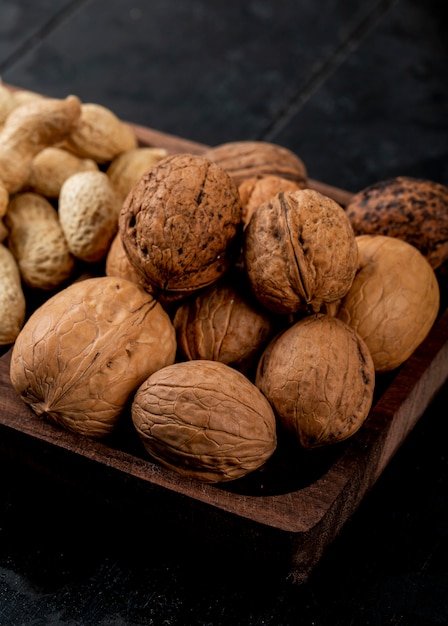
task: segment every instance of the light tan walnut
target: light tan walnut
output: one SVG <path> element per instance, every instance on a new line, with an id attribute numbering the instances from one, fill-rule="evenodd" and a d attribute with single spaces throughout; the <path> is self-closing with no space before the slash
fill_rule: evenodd
<path id="1" fill-rule="evenodd" d="M 37 309 L 24 325 L 15 342 L 12 353 L 10 375 L 13 386 L 23 400 L 38 415 L 71 431 L 94 438 L 102 437 L 114 429 L 123 410 L 140 384 L 156 370 L 174 362 L 176 350 L 175 331 L 169 317 L 151 296 L 132 282 L 112 277 L 98 277 L 76 282 L 53 296 Z"/>
<path id="2" fill-rule="evenodd" d="M 301 311 L 318 312 L 323 306 L 336 301 L 346 294 L 352 283 L 356 272 L 358 252 L 354 233 L 345 211 L 333 200 L 314 190 L 304 189 L 292 192 L 281 192 L 257 208 L 245 230 L 243 257 L 245 266 L 254 294 L 267 309 L 280 314 L 291 314 Z"/>
<path id="3" fill-rule="evenodd" d="M 286 179 L 276 175 L 267 175 L 259 178 L 255 177 L 244 180 L 239 186 L 239 190 L 242 206 L 242 214 L 244 224 L 246 227 L 255 209 L 265 202 L 268 201 L 282 191 L 294 191 L 301 188 L 297 182 Z"/>
<path id="4" fill-rule="evenodd" d="M 186 296 L 212 283 L 223 275 L 232 264 L 240 249 L 241 241 L 241 208 L 238 190 L 226 172 L 210 161 L 199 156 L 184 154 L 179 154 L 166 157 L 146 173 L 134 187 L 123 205 L 119 220 L 119 228 L 124 248 L 132 264 L 149 289 L 166 297 Z"/>
<path id="5" fill-rule="evenodd" d="M 287 432 L 293 433 L 304 449 L 312 449 L 343 441 L 354 434 L 364 422 L 371 408 L 375 383 L 375 374 L 372 358 L 366 345 L 355 331 L 339 319 L 319 313 L 305 317 L 272 340 L 260 360 L 255 383 L 269 400 L 279 421 Z"/>
<path id="6" fill-rule="evenodd" d="M 255 177 L 259 178 L 268 175 L 275 175 L 295 182 L 302 188 L 307 186 L 308 179 L 305 165 L 300 157 L 290 150 L 284 147 L 274 143 L 259 141 L 235 141 L 218 145 L 209 149 L 204 153 L 205 157 L 213 161 L 228 172 L 238 186 L 246 179 Z"/>
<path id="7" fill-rule="evenodd" d="M 262 466 L 272 455 L 277 445 L 276 422 L 272 409 L 263 394 L 240 372 L 220 362 L 203 360 L 176 363 L 160 370 L 148 378 L 136 392 L 132 406 L 132 417 L 134 425 L 147 452 L 161 464 L 185 476 L 209 483 L 223 482 L 237 479 Z"/>
<path id="8" fill-rule="evenodd" d="M 225 363 L 245 372 L 252 368 L 269 338 L 273 335 L 275 328 L 273 316 L 268 314 L 255 299 L 250 296 L 250 290 L 243 284 L 224 278 L 181 303 L 176 312 L 174 319 L 174 325 L 176 329 L 178 345 L 184 356 L 190 360 L 197 359 L 215 360 Z"/>
<path id="9" fill-rule="evenodd" d="M 409 357 L 428 334 L 437 316 L 440 303 L 440 291 L 436 276 L 429 262 L 417 248 L 401 239 L 380 235 L 362 235 L 357 237 L 359 252 L 359 268 L 352 286 L 342 301 L 338 313 L 339 318 L 354 328 L 366 343 L 372 355 L 376 371 L 380 372 L 392 370 L 400 365 Z"/>

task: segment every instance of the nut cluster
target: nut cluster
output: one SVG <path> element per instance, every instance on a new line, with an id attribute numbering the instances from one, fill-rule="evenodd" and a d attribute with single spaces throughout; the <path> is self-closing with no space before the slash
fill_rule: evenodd
<path id="1" fill-rule="evenodd" d="M 5 341 L 13 344 L 10 381 L 33 411 L 68 430 L 98 438 L 112 432 L 120 419 L 130 419 L 146 453 L 158 463 L 189 478 L 211 483 L 235 480 L 266 465 L 278 449 L 279 429 L 300 447 L 309 450 L 344 441 L 362 427 L 372 405 L 376 374 L 400 366 L 426 337 L 437 315 L 440 299 L 438 280 L 428 256 L 407 240 L 379 231 L 359 236 L 361 208 L 354 201 L 348 211 L 326 195 L 311 188 L 302 159 L 283 147 L 263 142 L 234 142 L 211 148 L 203 154 L 166 154 L 164 150 L 139 148 L 131 129 L 103 107 L 81 103 L 76 97 L 59 102 L 38 97 L 11 110 L 0 133 L 0 158 L 21 160 L 21 182 L 0 178 L 0 202 L 4 208 L 5 244 L 0 244 L 0 261 L 6 269 L 2 290 L 9 299 L 15 284 L 52 292 L 50 297 L 24 322 L 25 301 L 18 297 L 16 318 L 0 299 L 0 312 L 4 315 Z M 27 136 L 37 119 L 46 120 L 55 133 L 40 129 L 38 154 L 27 148 Z M 95 267 L 94 277 L 68 285 L 78 266 Z M 58 170 L 54 186 L 44 185 L 51 163 L 64 163 L 67 175 Z"/>

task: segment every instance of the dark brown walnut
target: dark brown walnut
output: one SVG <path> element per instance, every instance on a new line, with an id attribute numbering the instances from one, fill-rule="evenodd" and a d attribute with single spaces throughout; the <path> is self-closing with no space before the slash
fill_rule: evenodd
<path id="1" fill-rule="evenodd" d="M 223 275 L 235 260 L 241 246 L 241 206 L 237 187 L 226 172 L 210 161 L 200 156 L 185 154 L 176 154 L 165 158 L 147 172 L 134 187 L 124 203 L 119 220 L 119 230 L 124 248 L 134 268 L 151 292 L 177 297 L 185 296 L 212 283 Z"/>
<path id="2" fill-rule="evenodd" d="M 255 177 L 259 178 L 268 175 L 275 175 L 295 182 L 302 188 L 307 186 L 308 180 L 306 166 L 300 157 L 290 150 L 277 144 L 260 141 L 236 141 L 218 145 L 209 149 L 204 153 L 205 157 L 211 160 L 227 171 L 238 186 L 246 179 Z"/>
<path id="3" fill-rule="evenodd" d="M 38 415 L 71 431 L 94 438 L 102 437 L 114 429 L 123 410 L 140 384 L 154 371 L 174 362 L 176 351 L 175 330 L 168 315 L 157 301 L 132 282 L 114 277 L 96 277 L 77 282 L 54 295 L 33 313 L 19 334 L 12 351 L 10 373 L 12 385 L 22 399 Z"/>
<path id="4" fill-rule="evenodd" d="M 277 445 L 275 416 L 267 400 L 255 385 L 240 372 L 220 362 L 203 360 L 180 362 L 167 367 L 149 377 L 136 392 L 131 408 L 133 423 L 147 452 L 163 465 L 185 476 L 209 483 L 223 482 L 237 479 L 262 466 L 272 455 Z"/>
<path id="5" fill-rule="evenodd" d="M 448 260 L 448 187 L 433 181 L 403 176 L 399 176 L 375 183 L 355 194 L 347 206 L 346 210 L 356 234 L 384 235 L 399 238 L 415 246 L 429 261 L 433 269 L 437 269 Z"/>
<path id="6" fill-rule="evenodd" d="M 246 290 L 235 281 L 224 278 L 202 291 L 181 303 L 174 316 L 174 325 L 176 329 L 178 346 L 185 357 L 190 360 L 197 359 L 215 360 L 228 364 L 246 373 L 254 366 L 261 351 L 275 330 L 275 320 Z"/>
<path id="7" fill-rule="evenodd" d="M 246 229 L 243 253 L 244 263 L 254 294 L 267 309 L 280 314 L 292 314 L 300 311 L 317 312 L 325 305 L 335 302 L 347 293 L 356 273 L 358 254 L 355 236 L 345 211 L 333 200 L 310 188 L 291 192 L 282 192 L 256 209 Z"/>
<path id="8" fill-rule="evenodd" d="M 274 175 L 267 175 L 260 178 L 255 177 L 244 180 L 239 186 L 239 190 L 242 207 L 242 218 L 246 227 L 253 213 L 257 207 L 270 199 L 282 191 L 294 191 L 301 188 L 299 184 L 293 181 Z"/>
<path id="9" fill-rule="evenodd" d="M 435 273 L 426 257 L 414 246 L 398 238 L 381 235 L 362 235 L 357 237 L 359 253 L 359 267 L 354 281 L 349 291 L 341 301 L 337 316 L 356 330 L 366 343 L 372 356 L 376 371 L 381 372 L 393 370 L 404 362 L 427 336 L 438 314 L 440 303 L 440 290 Z"/>
<path id="10" fill-rule="evenodd" d="M 286 431 L 292 433 L 305 449 L 317 448 L 343 441 L 353 435 L 363 424 L 371 408 L 375 383 L 375 373 L 372 359 L 366 344 L 353 329 L 336 318 L 322 314 L 315 314 L 304 318 L 276 337 L 268 347 L 260 360 L 255 382 L 271 404 L 278 419 Z"/>

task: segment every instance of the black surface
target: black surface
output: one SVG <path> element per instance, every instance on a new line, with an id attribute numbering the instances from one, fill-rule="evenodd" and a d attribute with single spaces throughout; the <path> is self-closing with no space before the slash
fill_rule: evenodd
<path id="1" fill-rule="evenodd" d="M 83 100 L 103 103 L 126 119 L 211 145 L 235 139 L 266 139 L 291 147 L 305 160 L 311 177 L 355 191 L 372 182 L 398 174 L 420 176 L 448 184 L 448 52 L 442 0 L 286 2 L 252 1 L 161 0 L 148 2 L 119 0 L 0 0 L 0 74 L 4 81 L 52 95 L 78 94 Z M 444 424 L 448 399 L 446 385 L 306 583 L 298 588 L 248 558 L 232 569 L 227 558 L 209 554 L 200 540 L 179 550 L 183 536 L 170 537 L 171 527 L 154 529 L 141 515 L 140 506 L 117 507 L 108 493 L 102 498 L 54 481 L 41 465 L 18 463 L 5 454 L 0 463 L 0 626 L 70 626 L 122 625 L 342 626 L 434 626 L 448 624 L 448 459 Z"/>

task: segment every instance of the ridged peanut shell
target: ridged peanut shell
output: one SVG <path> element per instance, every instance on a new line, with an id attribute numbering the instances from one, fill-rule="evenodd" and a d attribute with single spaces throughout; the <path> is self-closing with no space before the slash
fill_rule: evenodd
<path id="1" fill-rule="evenodd" d="M 21 398 L 38 415 L 71 431 L 94 438 L 99 438 L 113 431 L 124 408 L 140 384 L 156 370 L 174 362 L 176 348 L 175 331 L 169 317 L 151 296 L 131 282 L 113 277 L 96 277 L 72 284 L 49 299 L 34 312 L 25 324 L 15 342 L 11 357 L 10 378 L 13 386 Z"/>
<path id="2" fill-rule="evenodd" d="M 24 192 L 13 195 L 9 205 L 5 220 L 8 230 L 8 245 L 17 260 L 24 283 L 30 287 L 43 290 L 53 290 L 62 285 L 71 277 L 75 269 L 75 259 L 71 253 L 59 220 L 58 212 L 46 198 L 34 192 Z"/>
<path id="3" fill-rule="evenodd" d="M 260 360 L 256 376 L 256 384 L 270 402 L 279 421 L 285 430 L 293 434 L 305 449 L 317 448 L 344 441 L 355 433 L 363 424 L 371 408 L 375 383 L 375 373 L 372 358 L 364 342 L 354 330 L 337 318 L 320 313 L 305 317 L 271 341 Z"/>
<path id="4" fill-rule="evenodd" d="M 356 238 L 359 251 L 359 268 L 352 286 L 347 294 L 342 300 L 338 314 L 339 318 L 354 328 L 364 340 L 372 355 L 376 371 L 381 372 L 393 370 L 404 362 L 427 336 L 438 314 L 440 303 L 440 292 L 438 282 L 430 263 L 416 247 L 398 238 L 380 235 L 361 235 Z"/>
<path id="5" fill-rule="evenodd" d="M 323 305 L 334 302 L 346 294 L 352 284 L 357 266 L 357 247 L 354 233 L 347 216 L 342 207 L 329 197 L 310 189 L 303 189 L 291 192 L 281 192 L 257 208 L 245 230 L 244 248 L 243 252 L 245 268 L 254 294 L 267 309 L 280 314 L 290 314 L 302 311 L 318 312 Z"/>
<path id="6" fill-rule="evenodd" d="M 59 199 L 59 215 L 60 223 L 71 253 L 77 258 L 88 263 L 97 262 L 106 257 L 113 239 L 118 229 L 118 219 L 121 207 L 120 201 L 107 175 L 99 170 L 77 172 L 66 179 L 61 188 Z"/>
<path id="7" fill-rule="evenodd" d="M 261 393 L 243 374 L 220 362 L 199 360 L 177 363 L 158 371 L 147 379 L 136 392 L 132 406 L 132 420 L 147 452 L 163 465 L 185 476 L 209 483 L 229 481 L 239 478 L 255 470 L 265 463 L 275 450 L 277 441 L 275 417 L 269 403 Z"/>
<path id="8" fill-rule="evenodd" d="M 12 253 L 4 244 L 0 243 L 0 318 L 1 322 L 0 329 L 0 345 L 8 345 L 14 342 L 22 327 L 25 319 L 26 307 L 25 297 L 22 288 L 20 271 L 16 260 Z"/>

